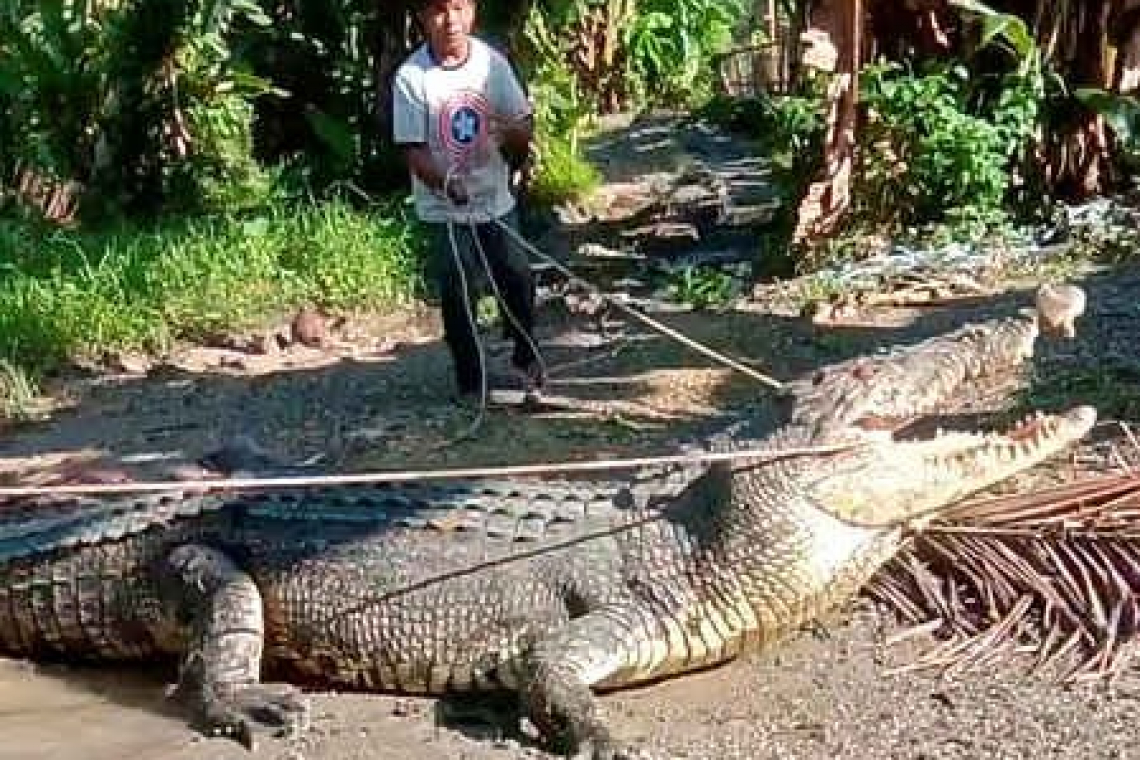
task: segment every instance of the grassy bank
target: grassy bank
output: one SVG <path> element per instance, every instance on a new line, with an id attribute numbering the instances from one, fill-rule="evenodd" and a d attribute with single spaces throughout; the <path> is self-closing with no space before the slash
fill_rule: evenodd
<path id="1" fill-rule="evenodd" d="M 176 220 L 149 227 L 123 227 L 101 232 L 43 231 L 18 222 L 0 221 L 0 357 L 35 375 L 70 358 L 113 350 L 163 351 L 178 339 L 196 339 L 226 331 L 252 327 L 303 302 L 339 309 L 388 309 L 410 301 L 421 283 L 417 238 L 397 205 L 365 213 L 337 203 L 300 208 L 278 207 L 253 218 Z"/>

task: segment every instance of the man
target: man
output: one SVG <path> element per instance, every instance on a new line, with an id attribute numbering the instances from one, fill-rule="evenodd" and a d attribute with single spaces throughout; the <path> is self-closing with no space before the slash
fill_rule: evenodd
<path id="1" fill-rule="evenodd" d="M 510 185 L 510 165 L 529 152 L 532 135 L 532 110 L 523 89 L 506 58 L 471 33 L 475 22 L 475 0 L 413 0 L 413 8 L 426 40 L 397 70 L 393 85 L 393 141 L 402 148 L 411 175 L 416 213 L 429 231 L 441 302 L 445 340 L 451 352 L 459 398 L 469 400 L 481 392 L 486 366 L 477 340 L 472 285 L 484 278 L 489 267 L 509 336 L 515 341 L 510 363 L 523 374 L 528 390 L 541 386 L 544 379 L 533 331 L 535 285 L 526 255 L 498 223 L 517 228 L 517 207 Z M 480 244 L 487 264 L 480 258 Z"/>

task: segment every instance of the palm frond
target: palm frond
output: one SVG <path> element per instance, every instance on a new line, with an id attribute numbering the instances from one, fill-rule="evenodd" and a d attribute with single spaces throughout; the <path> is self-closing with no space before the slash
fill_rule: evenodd
<path id="1" fill-rule="evenodd" d="M 1031 493 L 999 496 L 966 503 L 940 521 L 923 528 L 871 582 L 865 592 L 894 611 L 908 627 L 896 640 L 917 633 L 934 634 L 941 642 L 901 669 L 939 668 L 951 676 L 1016 655 L 1030 660 L 1031 670 L 1054 673 L 1056 679 L 1069 682 L 1117 677 L 1138 652 L 1140 625 L 1140 472 L 1129 471 L 1090 475 Z"/>

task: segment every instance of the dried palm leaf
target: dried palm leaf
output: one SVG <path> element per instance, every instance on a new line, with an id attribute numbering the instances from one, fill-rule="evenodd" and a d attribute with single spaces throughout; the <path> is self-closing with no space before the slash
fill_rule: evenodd
<path id="1" fill-rule="evenodd" d="M 870 582 L 866 593 L 892 609 L 911 628 L 895 640 L 914 632 L 933 633 L 944 641 L 902 669 L 943 668 L 950 675 L 972 667 L 987 666 L 1010 653 L 1035 654 L 1034 670 L 1069 667 L 1058 679 L 1067 682 L 1117 677 L 1137 652 L 1136 634 L 1140 629 L 1140 473 L 1099 474 L 1031 493 L 981 499 L 968 503 L 914 535 L 900 553 Z"/>

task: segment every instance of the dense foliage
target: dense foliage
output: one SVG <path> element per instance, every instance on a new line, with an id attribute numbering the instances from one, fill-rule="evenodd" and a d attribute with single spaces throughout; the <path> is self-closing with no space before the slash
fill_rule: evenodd
<path id="1" fill-rule="evenodd" d="M 912 65 L 884 60 L 865 68 L 861 81 L 866 123 L 861 135 L 862 149 L 856 201 L 862 214 L 876 220 L 910 225 L 932 222 L 976 223 L 982 226 L 999 218 L 1011 200 L 1015 181 L 1027 181 L 1025 155 L 1039 130 L 1049 86 L 1058 82 L 1044 67 L 1041 54 L 1023 22 L 1009 15 L 988 13 L 975 52 L 965 60 L 921 61 Z"/>
<path id="2" fill-rule="evenodd" d="M 161 352 L 180 339 L 208 340 L 229 331 L 255 328 L 265 320 L 307 303 L 342 310 L 390 307 L 403 302 L 420 290 L 422 275 L 419 247 L 397 208 L 364 215 L 343 202 L 331 201 L 308 208 L 271 207 L 243 217 L 172 218 L 157 224 L 122 223 L 84 235 L 0 220 L 0 250 L 5 252 L 0 290 L 0 354 L 26 367 L 49 370 L 62 361 L 79 355 L 100 356 L 104 351 L 127 350 Z"/>
<path id="3" fill-rule="evenodd" d="M 406 35 L 403 11 L 366 0 L 21 0 L 4 4 L 0 18 L 0 189 L 26 188 L 69 189 L 81 218 L 176 211 L 239 211 L 292 197 L 313 198 L 346 185 L 371 195 L 401 188 L 404 178 L 389 149 L 386 129 L 386 75 L 416 40 Z M 540 105 L 540 197 L 556 199 L 588 187 L 594 177 L 580 160 L 578 139 L 588 113 L 681 99 L 708 89 L 708 59 L 728 38 L 746 8 L 742 1 L 680 0 L 543 0 L 534 4 L 485 0 L 480 6 L 488 38 L 508 42 Z M 526 34 L 511 34 L 520 7 Z"/>
<path id="4" fill-rule="evenodd" d="M 1140 125 L 1140 107 L 1135 99 L 1088 85 L 1074 86 L 1079 76 L 1073 64 L 1056 56 L 1056 44 L 1042 41 L 1042 30 L 1017 15 L 996 10 L 977 0 L 957 0 L 949 5 L 957 20 L 958 45 L 943 55 L 885 58 L 864 67 L 861 78 L 858 167 L 852 192 L 857 220 L 888 228 L 947 223 L 960 235 L 974 236 L 1014 218 L 1030 218 L 1048 210 L 1052 199 L 1066 195 L 1062 180 L 1085 161 L 1083 174 L 1092 175 L 1093 149 L 1087 138 L 1091 116 L 1103 115 L 1113 140 L 1117 168 L 1136 166 L 1136 126 Z M 1081 145 L 1075 152 L 1065 145 L 1075 137 Z M 1038 18 L 1035 24 L 1060 22 Z"/>
<path id="5" fill-rule="evenodd" d="M 45 183 L 75 183 L 84 215 L 154 211 L 164 206 L 216 208 L 244 204 L 266 189 L 263 169 L 252 159 L 252 104 L 255 98 L 276 93 L 267 80 L 253 75 L 232 49 L 234 30 L 269 23 L 252 0 L 154 0 L 103 4 L 81 0 L 6 3 L 0 18 L 0 88 L 4 116 L 0 124 L 0 175 L 5 181 L 31 176 Z"/>

